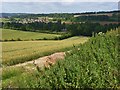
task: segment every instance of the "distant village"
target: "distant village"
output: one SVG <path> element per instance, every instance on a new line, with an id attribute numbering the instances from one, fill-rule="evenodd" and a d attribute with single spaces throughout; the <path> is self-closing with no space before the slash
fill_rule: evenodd
<path id="1" fill-rule="evenodd" d="M 49 23 L 50 21 L 50 19 L 52 20 L 52 18 L 43 17 L 45 18 L 26 18 L 18 20 L 15 20 L 16 23 L 20 23 L 24 24 L 37 22 L 42 22 Z M 52 22 L 53 22 L 54 21 L 52 21 Z"/>

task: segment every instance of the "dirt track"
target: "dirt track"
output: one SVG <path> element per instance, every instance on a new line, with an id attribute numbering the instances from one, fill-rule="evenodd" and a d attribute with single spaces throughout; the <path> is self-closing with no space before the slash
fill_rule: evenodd
<path id="1" fill-rule="evenodd" d="M 45 67 L 43 66 L 48 67 L 51 65 L 54 65 L 55 64 L 57 60 L 61 60 L 64 59 L 65 55 L 66 55 L 65 52 L 56 52 L 58 53 L 50 54 L 52 55 L 42 57 L 32 61 L 30 61 L 23 63 L 18 64 L 11 66 L 7 66 L 10 67 L 17 67 L 21 66 L 19 67 L 27 66 L 27 68 L 29 68 L 28 65 L 32 64 L 33 65 L 36 67 Z"/>

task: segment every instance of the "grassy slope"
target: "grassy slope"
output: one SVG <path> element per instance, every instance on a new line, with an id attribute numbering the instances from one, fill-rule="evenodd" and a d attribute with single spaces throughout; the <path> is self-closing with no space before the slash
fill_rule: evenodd
<path id="1" fill-rule="evenodd" d="M 47 38 L 48 39 L 52 39 L 56 37 L 59 37 L 61 35 L 53 34 L 47 34 L 43 33 L 29 32 L 22 31 L 7 29 L 2 29 L 2 40 L 13 40 L 11 39 L 16 40 L 20 39 L 23 40 L 29 40 L 42 39 Z"/>
<path id="2" fill-rule="evenodd" d="M 120 76 L 119 72 L 120 68 L 120 64 L 118 58 L 118 34 L 117 34 L 113 32 L 112 34 L 108 33 L 108 35 L 99 35 L 95 37 L 94 37 L 84 44 L 79 46 L 80 50 L 79 52 L 77 49 L 78 48 L 73 48 L 73 50 L 70 55 L 69 53 L 68 55 L 64 61 L 60 61 L 55 65 L 49 69 L 44 70 L 46 71 L 38 72 L 32 72 L 20 73 L 22 72 L 20 68 L 16 70 L 17 69 L 12 69 L 11 75 L 13 75 L 13 77 L 3 80 L 3 87 L 18 87 L 23 88 L 21 87 L 35 88 L 33 87 L 40 88 L 38 87 L 47 88 L 80 88 L 78 87 L 87 88 L 120 88 Z M 7 70 L 6 72 L 6 77 L 7 75 Z M 9 73 L 8 76 L 10 76 L 10 73 L 8 72 Z"/>
<path id="3" fill-rule="evenodd" d="M 0 22 L 8 22 L 10 20 L 5 18 L 0 18 Z"/>
<path id="4" fill-rule="evenodd" d="M 71 37 L 73 38 L 69 38 L 64 40 L 53 41 L 51 40 L 43 41 L 45 40 L 39 41 L 24 41 L 8 42 L 3 42 L 2 44 L 3 52 L 2 50 L 3 58 L 3 65 L 8 64 L 6 65 L 11 65 L 16 64 L 21 62 L 25 62 L 26 61 L 35 59 L 41 56 L 47 55 L 55 52 L 60 51 L 63 49 L 70 47 L 71 47 L 74 45 L 72 44 L 77 45 L 80 43 L 84 43 L 84 42 L 89 39 L 86 37 Z"/>

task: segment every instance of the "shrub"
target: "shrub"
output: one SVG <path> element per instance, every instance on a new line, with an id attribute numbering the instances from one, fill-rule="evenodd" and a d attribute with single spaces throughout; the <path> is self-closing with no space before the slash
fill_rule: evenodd
<path id="1" fill-rule="evenodd" d="M 48 39 L 44 37 L 43 40 L 47 40 Z"/>
<path id="2" fill-rule="evenodd" d="M 15 41 L 13 38 L 9 41 Z"/>
<path id="3" fill-rule="evenodd" d="M 17 40 L 18 41 L 22 41 L 19 37 Z"/>

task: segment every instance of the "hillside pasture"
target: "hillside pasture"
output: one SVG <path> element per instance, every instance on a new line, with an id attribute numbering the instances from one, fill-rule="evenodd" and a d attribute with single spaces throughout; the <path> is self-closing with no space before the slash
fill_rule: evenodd
<path id="1" fill-rule="evenodd" d="M 2 40 L 5 41 L 11 41 L 9 40 L 14 41 L 14 40 L 17 41 L 21 41 L 19 40 L 25 41 L 34 40 L 38 40 L 41 39 L 39 40 L 44 39 L 55 39 L 53 38 L 58 37 L 62 35 L 54 34 L 41 33 L 33 32 L 21 31 L 17 30 L 5 29 L 1 29 L 2 31 Z"/>

